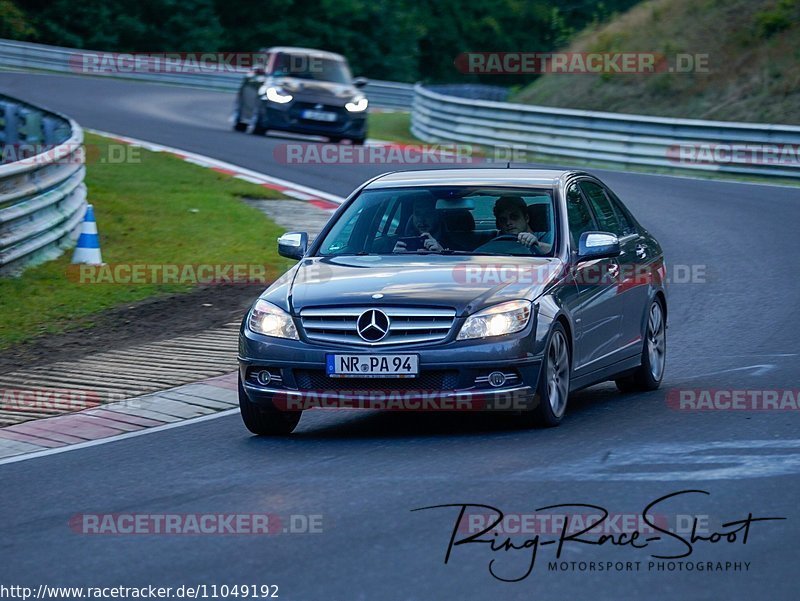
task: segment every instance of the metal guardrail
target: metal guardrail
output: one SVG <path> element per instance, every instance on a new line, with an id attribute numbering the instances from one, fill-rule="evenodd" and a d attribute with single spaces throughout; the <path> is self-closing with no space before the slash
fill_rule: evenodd
<path id="1" fill-rule="evenodd" d="M 651 166 L 775 177 L 800 178 L 800 126 L 743 123 L 667 118 L 555 108 L 469 99 L 443 94 L 417 84 L 411 114 L 411 132 L 426 143 L 453 142 L 516 150 L 531 154 L 625 165 Z M 752 153 L 747 146 L 759 145 Z"/>
<path id="2" fill-rule="evenodd" d="M 86 196 L 83 142 L 83 131 L 77 123 L 66 117 L 31 105 L 10 97 L 0 95 L 0 149 L 4 160 L 0 167 L 0 275 L 13 275 L 21 272 L 24 267 L 53 258 L 61 254 L 77 239 L 87 203 Z"/>
<path id="3" fill-rule="evenodd" d="M 81 50 L 30 43 L 7 40 L 0 40 L 0 66 L 78 74 L 86 74 L 82 66 L 85 57 L 102 56 L 109 55 L 124 56 L 123 53 L 107 53 L 99 51 Z M 186 73 L 146 72 L 133 70 L 108 74 L 90 73 L 97 76 L 113 77 L 181 85 L 211 90 L 236 92 L 246 71 L 222 71 L 203 73 Z M 381 108 L 389 108 L 399 110 L 410 110 L 413 98 L 413 85 L 388 81 L 370 80 L 364 89 L 372 107 Z"/>

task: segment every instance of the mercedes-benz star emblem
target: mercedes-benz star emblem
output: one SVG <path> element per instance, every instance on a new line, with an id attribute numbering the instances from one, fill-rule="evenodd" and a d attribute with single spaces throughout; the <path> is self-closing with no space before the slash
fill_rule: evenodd
<path id="1" fill-rule="evenodd" d="M 381 340 L 387 335 L 389 328 L 389 319 L 387 315 L 380 310 L 372 309 L 366 311 L 360 315 L 357 321 L 357 332 L 362 339 L 368 342 L 376 342 Z"/>

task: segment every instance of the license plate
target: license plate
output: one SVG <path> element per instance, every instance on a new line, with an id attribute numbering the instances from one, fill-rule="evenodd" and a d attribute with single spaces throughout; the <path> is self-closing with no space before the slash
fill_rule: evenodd
<path id="1" fill-rule="evenodd" d="M 418 373 L 418 355 L 406 354 L 364 355 L 338 355 L 328 354 L 326 358 L 326 371 L 328 376 L 337 377 L 384 378 L 388 377 L 397 378 L 414 378 Z"/>
<path id="2" fill-rule="evenodd" d="M 302 114 L 304 119 L 329 122 L 334 122 L 337 118 L 337 114 L 333 112 L 312 110 L 304 110 Z"/>

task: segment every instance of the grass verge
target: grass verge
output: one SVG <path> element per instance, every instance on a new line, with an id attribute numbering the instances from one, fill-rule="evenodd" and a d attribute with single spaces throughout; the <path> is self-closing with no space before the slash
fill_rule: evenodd
<path id="1" fill-rule="evenodd" d="M 414 137 L 410 130 L 410 113 L 406 112 L 373 112 L 369 114 L 369 137 L 378 140 L 383 140 L 401 143 L 414 144 L 418 144 L 422 142 Z"/>
<path id="2" fill-rule="evenodd" d="M 87 166 L 86 182 L 90 202 L 94 205 L 103 259 L 107 264 L 236 264 L 283 265 L 276 252 L 275 239 L 283 231 L 256 209 L 246 205 L 240 198 L 279 198 L 278 192 L 191 164 L 171 155 L 130 147 L 120 150 L 117 143 L 104 137 L 86 134 Z M 57 259 L 26 270 L 20 277 L 0 279 L 0 349 L 38 335 L 62 332 L 72 328 L 90 326 L 92 314 L 156 296 L 191 290 L 190 284 L 83 284 L 68 279 L 67 272 L 72 254 L 70 250 Z M 104 161 L 102 157 L 126 157 L 123 162 Z"/>

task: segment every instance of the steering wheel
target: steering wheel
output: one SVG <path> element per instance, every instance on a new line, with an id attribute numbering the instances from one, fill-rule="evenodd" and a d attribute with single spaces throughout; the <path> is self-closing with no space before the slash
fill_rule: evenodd
<path id="1" fill-rule="evenodd" d="M 492 243 L 499 241 L 508 241 L 519 242 L 518 235 L 516 234 L 500 234 L 489 242 Z M 531 246 L 519 245 L 525 248 L 533 255 L 539 255 L 543 254 L 540 248 L 539 249 L 537 245 Z"/>

